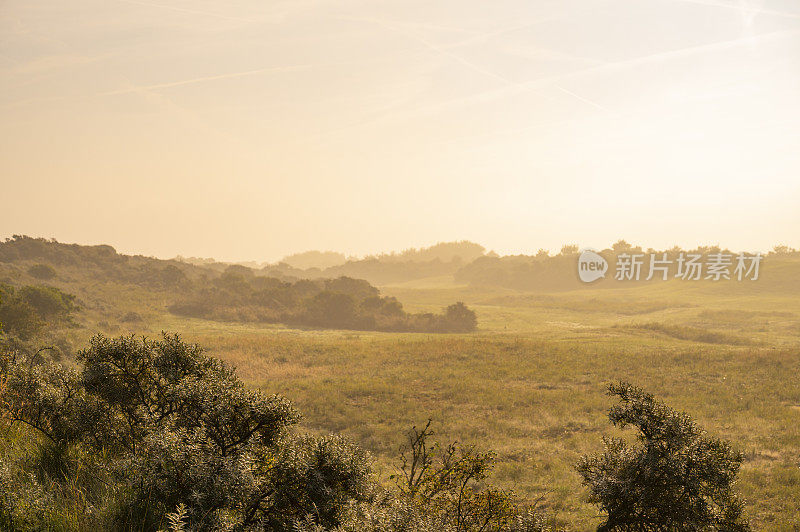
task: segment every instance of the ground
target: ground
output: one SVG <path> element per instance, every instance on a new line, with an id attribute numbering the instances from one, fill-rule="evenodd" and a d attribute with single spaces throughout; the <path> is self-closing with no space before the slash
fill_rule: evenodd
<path id="1" fill-rule="evenodd" d="M 250 385 L 290 397 L 305 415 L 303 425 L 307 430 L 344 432 L 372 452 L 385 478 L 392 473 L 404 430 L 431 417 L 442 440 L 458 440 L 498 452 L 495 479 L 531 500 L 540 499 L 561 521 L 582 530 L 592 529 L 600 520 L 572 466 L 580 455 L 600 450 L 602 436 L 616 434 L 605 419 L 611 400 L 603 394 L 606 382 L 625 378 L 663 398 L 668 404 L 691 414 L 710 434 L 729 440 L 746 454 L 738 485 L 757 530 L 783 530 L 800 527 L 800 304 L 794 295 L 754 292 L 748 287 L 705 285 L 692 286 L 679 281 L 653 284 L 629 290 L 597 290 L 545 295 L 524 294 L 456 286 L 445 278 L 382 288 L 383 293 L 398 297 L 409 310 L 435 310 L 459 298 L 477 311 L 480 331 L 466 335 L 438 335 L 313 331 L 186 320 L 164 315 L 150 329 L 176 331 L 238 367 L 239 373 Z"/>
<path id="2" fill-rule="evenodd" d="M 249 385 L 289 397 L 304 415 L 302 430 L 344 433 L 372 452 L 384 480 L 393 472 L 404 431 L 431 418 L 441 441 L 457 440 L 499 453 L 493 479 L 530 501 L 537 500 L 571 529 L 592 530 L 601 520 L 573 467 L 580 455 L 601 450 L 601 436 L 618 434 L 607 422 L 606 414 L 612 400 L 603 393 L 608 381 L 625 379 L 663 398 L 667 403 L 692 415 L 711 435 L 727 439 L 746 454 L 737 486 L 747 502 L 747 512 L 756 530 L 800 530 L 800 297 L 794 279 L 692 283 L 685 281 L 654 282 L 624 289 L 591 288 L 572 292 L 532 294 L 500 289 L 460 286 L 448 277 L 380 287 L 383 294 L 396 296 L 409 311 L 434 311 L 461 299 L 477 312 L 479 331 L 469 334 L 449 335 L 303 330 L 271 325 L 232 324 L 181 318 L 167 314 L 168 296 L 80 278 L 79 273 L 53 282 L 79 295 L 85 309 L 78 319 L 82 326 L 71 333 L 77 343 L 85 342 L 94 331 L 107 334 L 176 332 L 232 364 Z M 141 322 L 121 319 L 134 309 L 143 317 Z"/>

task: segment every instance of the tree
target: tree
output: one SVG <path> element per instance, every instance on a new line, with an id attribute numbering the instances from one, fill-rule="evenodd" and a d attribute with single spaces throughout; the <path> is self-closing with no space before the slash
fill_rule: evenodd
<path id="1" fill-rule="evenodd" d="M 252 278 L 255 274 L 254 269 L 238 264 L 232 264 L 227 267 L 224 272 L 225 274 L 234 275 L 240 275 L 246 278 Z"/>
<path id="2" fill-rule="evenodd" d="M 292 267 L 304 270 L 312 268 L 323 269 L 340 265 L 345 263 L 347 259 L 344 254 L 331 251 L 322 252 L 313 250 L 300 253 L 296 253 L 285 257 L 279 261 Z"/>
<path id="3" fill-rule="evenodd" d="M 173 264 L 169 264 L 157 273 L 159 274 L 153 277 L 157 278 L 165 287 L 176 287 L 187 280 L 185 273 L 179 268 Z"/>
<path id="4" fill-rule="evenodd" d="M 623 382 L 609 385 L 608 394 L 619 398 L 621 403 L 611 408 L 608 419 L 619 428 L 636 427 L 638 444 L 631 445 L 618 438 L 604 438 L 605 451 L 600 454 L 584 456 L 576 467 L 590 491 L 590 498 L 607 516 L 598 531 L 654 531 L 658 530 L 691 531 L 708 529 L 726 531 L 747 531 L 749 527 L 743 515 L 743 504 L 734 491 L 734 484 L 743 456 L 724 441 L 710 437 L 685 413 L 677 412 L 635 386 Z"/>
<path id="5" fill-rule="evenodd" d="M 352 296 L 354 299 L 359 300 L 379 295 L 379 290 L 373 286 L 368 281 L 361 279 L 355 279 L 344 276 L 338 278 L 325 280 L 325 290 L 331 292 L 346 294 Z"/>
<path id="6" fill-rule="evenodd" d="M 773 247 L 771 254 L 776 255 L 789 255 L 797 252 L 798 251 L 784 244 L 780 244 Z"/>
<path id="7" fill-rule="evenodd" d="M 573 244 L 569 245 L 563 245 L 560 251 L 560 255 L 565 256 L 569 256 L 577 254 L 580 248 L 576 245 Z"/>
<path id="8" fill-rule="evenodd" d="M 24 301 L 16 298 L 9 298 L 9 300 L 4 302 L 0 306 L 0 324 L 2 324 L 4 331 L 15 336 L 22 340 L 27 340 L 37 335 L 44 325 L 44 323 L 31 305 Z"/>
<path id="9" fill-rule="evenodd" d="M 356 321 L 356 304 L 354 298 L 346 293 L 323 291 L 311 298 L 305 302 L 303 318 L 308 323 L 316 326 L 345 328 L 354 326 Z"/>
<path id="10" fill-rule="evenodd" d="M 612 249 L 615 254 L 625 253 L 631 250 L 632 246 L 626 240 L 621 239 L 612 245 Z"/>

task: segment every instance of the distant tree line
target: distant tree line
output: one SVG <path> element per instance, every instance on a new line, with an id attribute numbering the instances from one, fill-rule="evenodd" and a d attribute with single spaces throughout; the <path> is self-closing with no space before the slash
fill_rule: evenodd
<path id="1" fill-rule="evenodd" d="M 560 252 L 554 255 L 543 249 L 534 255 L 482 256 L 454 272 L 454 278 L 458 282 L 475 286 L 490 286 L 537 292 L 550 292 L 590 288 L 609 288 L 630 286 L 629 282 L 615 280 L 614 265 L 621 254 L 644 254 L 649 261 L 649 254 L 655 254 L 658 260 L 665 258 L 674 263 L 681 254 L 696 254 L 706 257 L 714 254 L 723 253 L 735 256 L 738 252 L 716 246 L 702 246 L 692 249 L 683 249 L 676 246 L 665 250 L 645 249 L 620 239 L 610 247 L 596 252 L 608 261 L 609 269 L 604 279 L 591 284 L 582 283 L 577 276 L 577 264 L 579 249 L 577 245 L 564 245 Z M 777 261 L 795 261 L 800 257 L 800 252 L 784 245 L 774 247 L 764 264 L 765 268 Z M 796 282 L 798 264 L 795 262 L 791 275 L 778 278 L 763 276 L 759 281 L 761 288 L 785 286 Z M 640 282 L 646 282 L 649 264 L 645 259 Z M 655 280 L 662 279 L 656 275 Z"/>
<path id="2" fill-rule="evenodd" d="M 159 295 L 161 300 L 169 301 L 173 312 L 180 315 L 222 320 L 293 324 L 300 326 L 395 331 L 462 332 L 471 330 L 471 312 L 462 305 L 452 306 L 441 313 L 407 314 L 394 299 L 350 291 L 336 281 L 342 277 L 364 280 L 372 284 L 451 274 L 457 282 L 469 285 L 499 287 L 532 292 L 549 292 L 590 288 L 610 288 L 630 286 L 629 281 L 615 281 L 613 266 L 620 254 L 664 254 L 674 262 L 680 253 L 711 254 L 730 251 L 714 245 L 687 250 L 676 247 L 665 250 L 644 249 L 621 240 L 607 249 L 597 251 L 610 263 L 606 278 L 590 284 L 580 282 L 577 275 L 578 245 L 567 245 L 554 255 L 543 249 L 532 255 L 498 256 L 471 242 L 443 243 L 427 248 L 351 261 L 333 268 L 300 270 L 284 264 L 257 269 L 213 262 L 199 264 L 119 254 L 110 246 L 84 246 L 16 235 L 0 243 L 0 270 L 30 277 L 29 284 L 44 281 L 96 284 L 100 281 L 134 285 Z M 767 255 L 757 286 L 759 290 L 785 291 L 799 289 L 800 252 L 781 244 Z M 647 264 L 642 267 L 642 279 L 647 275 Z"/>
<path id="3" fill-rule="evenodd" d="M 606 278 L 588 285 L 579 281 L 577 274 L 578 245 L 566 245 L 554 256 L 544 249 L 530 255 L 498 256 L 471 242 L 440 243 L 429 248 L 374 256 L 325 268 L 297 268 L 285 263 L 269 265 L 235 265 L 245 276 L 266 277 L 294 283 L 300 280 L 336 279 L 344 276 L 364 280 L 377 285 L 438 276 L 452 276 L 459 283 L 476 286 L 489 286 L 536 292 L 548 292 L 588 288 L 611 288 L 631 285 L 626 282 L 614 280 L 613 268 L 606 274 Z M 16 235 L 0 243 L 0 263 L 24 263 L 28 274 L 34 279 L 45 280 L 52 279 L 58 269 L 68 268 L 75 273 L 74 277 L 134 284 L 150 290 L 182 295 L 187 299 L 202 285 L 206 285 L 225 274 L 231 265 L 207 259 L 160 260 L 151 257 L 122 255 L 109 246 L 84 246 L 60 243 L 53 240 Z M 776 275 L 763 275 L 758 287 L 776 290 L 796 283 L 799 251 L 785 245 L 778 245 L 770 252 L 764 262 L 765 269 L 776 263 L 787 263 L 787 268 L 776 269 Z M 665 252 L 668 259 L 674 261 L 680 253 L 708 255 L 716 253 L 734 253 L 718 246 L 703 246 L 686 250 L 676 247 L 665 250 L 644 249 L 621 240 L 608 248 L 598 251 L 613 267 L 619 254 L 657 254 L 660 259 Z M 303 259 L 312 259 L 317 253 L 300 254 Z M 645 263 L 643 277 L 647 274 Z"/>
<path id="4" fill-rule="evenodd" d="M 274 264 L 249 262 L 236 264 L 257 270 L 256 274 L 282 278 L 306 279 L 325 278 L 334 278 L 345 276 L 367 280 L 374 284 L 384 284 L 407 281 L 429 277 L 451 275 L 463 266 L 484 255 L 486 251 L 483 246 L 468 241 L 444 242 L 423 248 L 411 248 L 400 252 L 371 255 L 361 258 L 346 258 L 343 254 L 329 251 L 310 251 L 289 255 Z M 178 261 L 200 266 L 218 272 L 223 272 L 230 264 L 205 259 L 176 257 Z"/>
<path id="5" fill-rule="evenodd" d="M 385 284 L 438 276 L 451 275 L 463 266 L 484 255 L 486 249 L 478 244 L 466 241 L 439 243 L 429 247 L 417 249 L 413 248 L 397 253 L 392 253 L 373 255 L 358 259 L 344 260 L 344 257 L 316 252 L 308 252 L 287 257 L 277 264 L 265 265 L 262 270 L 267 275 L 290 276 L 297 278 L 332 278 L 347 276 L 366 280 L 375 284 Z M 330 262 L 339 260 L 334 265 Z"/>
<path id="6" fill-rule="evenodd" d="M 319 251 L 313 250 L 289 255 L 283 258 L 280 262 L 294 268 L 301 269 L 309 269 L 313 268 L 322 269 L 338 266 L 348 262 L 344 254 L 331 251 Z"/>

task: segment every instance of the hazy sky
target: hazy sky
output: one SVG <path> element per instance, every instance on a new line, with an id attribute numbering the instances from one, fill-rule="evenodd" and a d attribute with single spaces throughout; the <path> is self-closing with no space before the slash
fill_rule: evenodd
<path id="1" fill-rule="evenodd" d="M 735 250 L 768 249 L 777 242 L 800 247 L 800 5 L 797 0 L 455 0 L 451 1 L 383 0 L 0 0 L 0 237 L 18 233 L 83 243 L 109 243 L 121 251 L 168 257 L 180 254 L 231 260 L 271 260 L 297 250 L 330 249 L 359 254 L 426 245 L 445 240 L 471 239 L 503 253 L 555 249 L 568 242 L 603 248 L 620 237 L 649 247 L 719 243 Z"/>

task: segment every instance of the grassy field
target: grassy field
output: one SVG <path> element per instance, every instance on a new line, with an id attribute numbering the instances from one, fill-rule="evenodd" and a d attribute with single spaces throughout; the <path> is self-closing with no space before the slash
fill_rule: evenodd
<path id="1" fill-rule="evenodd" d="M 382 288 L 383 293 L 398 297 L 410 311 L 435 310 L 459 298 L 478 311 L 480 331 L 470 335 L 435 335 L 296 330 L 275 326 L 224 324 L 155 314 L 147 329 L 151 335 L 162 329 L 177 332 L 237 366 L 240 374 L 250 385 L 290 397 L 304 414 L 303 428 L 310 431 L 337 431 L 348 435 L 372 452 L 383 475 L 391 475 L 404 430 L 432 418 L 441 439 L 472 443 L 499 453 L 494 478 L 529 499 L 539 499 L 570 529 L 590 530 L 599 522 L 596 509 L 589 504 L 573 465 L 580 455 L 601 449 L 601 436 L 614 434 L 605 417 L 610 401 L 604 394 L 605 383 L 623 378 L 643 387 L 690 414 L 713 435 L 730 440 L 746 454 L 738 487 L 748 502 L 748 513 L 757 530 L 800 530 L 800 316 L 800 301 L 792 294 L 756 290 L 744 285 L 657 283 L 625 290 L 595 290 L 546 295 L 460 287 L 445 278 Z"/>
<path id="2" fill-rule="evenodd" d="M 78 295 L 83 310 L 75 317 L 80 326 L 67 332 L 75 345 L 83 345 L 95 331 L 107 334 L 176 332 L 235 365 L 247 384 L 291 398 L 304 415 L 302 430 L 344 433 L 372 452 L 383 478 L 392 473 L 406 429 L 432 418 L 440 441 L 456 440 L 498 452 L 494 480 L 547 507 L 567 529 L 591 530 L 601 521 L 572 466 L 581 455 L 601 450 L 601 436 L 616 434 L 605 418 L 611 401 L 603 392 L 608 381 L 625 379 L 644 388 L 690 414 L 713 435 L 729 440 L 746 454 L 738 487 L 748 503 L 748 514 L 756 530 L 800 530 L 800 286 L 789 271 L 754 282 L 656 282 L 629 288 L 599 288 L 548 294 L 460 286 L 447 276 L 381 287 L 382 294 L 396 296 L 409 312 L 434 311 L 461 299 L 478 313 L 479 331 L 471 334 L 447 335 L 292 329 L 277 325 L 226 323 L 176 317 L 166 312 L 171 294 L 119 283 L 94 281 L 76 269 L 64 271 L 53 284 Z M 6 266 L 0 274 L 29 283 L 22 267 Z M 141 321 L 123 319 L 132 310 L 141 317 Z"/>

